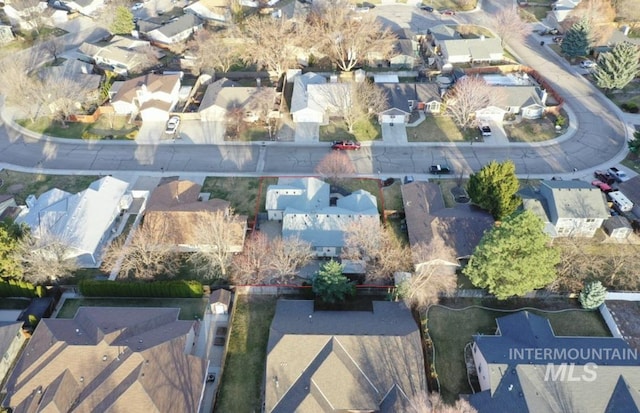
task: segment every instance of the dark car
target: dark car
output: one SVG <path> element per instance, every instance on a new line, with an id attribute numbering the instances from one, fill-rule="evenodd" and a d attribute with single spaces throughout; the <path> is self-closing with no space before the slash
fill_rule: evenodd
<path id="1" fill-rule="evenodd" d="M 491 128 L 487 125 L 480 125 L 479 128 L 483 137 L 487 136 L 491 136 Z"/>
<path id="2" fill-rule="evenodd" d="M 608 185 L 610 185 L 616 182 L 616 179 L 607 172 L 605 171 L 600 170 L 596 170 L 594 173 L 594 177 L 600 181 Z"/>
<path id="3" fill-rule="evenodd" d="M 438 175 L 443 174 L 448 174 L 451 172 L 449 167 L 441 165 L 433 165 L 429 168 L 430 173 Z"/>
<path id="4" fill-rule="evenodd" d="M 434 8 L 430 6 L 421 6 L 420 9 L 424 11 L 431 12 L 435 11 L 434 10 Z"/>
<path id="5" fill-rule="evenodd" d="M 331 146 L 333 150 L 359 150 L 361 146 L 359 142 L 349 141 L 334 141 Z"/>

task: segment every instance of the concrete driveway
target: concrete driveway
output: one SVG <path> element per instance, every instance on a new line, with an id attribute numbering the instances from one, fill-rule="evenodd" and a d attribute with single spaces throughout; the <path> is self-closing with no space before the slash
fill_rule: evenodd
<path id="1" fill-rule="evenodd" d="M 407 144 L 408 141 L 406 128 L 404 124 L 396 124 L 392 125 L 388 123 L 382 123 L 381 127 L 382 129 L 382 137 L 383 141 L 387 144 L 398 144 L 400 145 Z"/>
<path id="2" fill-rule="evenodd" d="M 295 127 L 295 142 L 304 143 L 310 143 L 319 141 L 319 129 L 320 123 L 315 123 L 310 122 L 308 123 L 297 123 Z"/>

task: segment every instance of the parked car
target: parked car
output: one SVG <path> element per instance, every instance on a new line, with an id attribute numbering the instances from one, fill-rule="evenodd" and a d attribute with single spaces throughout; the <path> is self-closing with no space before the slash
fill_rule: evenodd
<path id="1" fill-rule="evenodd" d="M 615 178 L 610 175 L 607 171 L 597 170 L 594 173 L 594 177 L 602 182 L 607 184 L 610 185 L 616 181 Z"/>
<path id="2" fill-rule="evenodd" d="M 627 174 L 624 171 L 620 170 L 616 167 L 610 167 L 607 172 L 613 177 L 616 181 L 621 182 L 627 181 L 629 178 Z"/>
<path id="3" fill-rule="evenodd" d="M 595 180 L 591 182 L 592 185 L 600 189 L 601 191 L 606 192 L 611 192 L 613 189 L 610 185 L 606 183 L 599 180 Z"/>
<path id="4" fill-rule="evenodd" d="M 596 66 L 596 63 L 591 60 L 582 60 L 584 61 L 580 62 L 580 67 L 583 68 L 592 68 Z"/>
<path id="5" fill-rule="evenodd" d="M 487 125 L 480 125 L 479 128 L 483 137 L 486 136 L 491 136 L 491 128 Z"/>
<path id="6" fill-rule="evenodd" d="M 561 44 L 563 40 L 563 37 L 559 36 L 557 36 L 553 38 L 554 43 L 559 44 Z"/>
<path id="7" fill-rule="evenodd" d="M 177 116 L 171 116 L 166 125 L 165 133 L 171 135 L 175 134 L 177 132 L 179 124 L 180 124 L 180 118 Z"/>
<path id="8" fill-rule="evenodd" d="M 430 173 L 438 175 L 443 174 L 447 174 L 451 173 L 451 171 L 449 167 L 437 164 L 438 165 L 434 165 L 430 166 L 430 170 L 429 168 Z"/>
<path id="9" fill-rule="evenodd" d="M 131 8 L 132 11 L 136 11 L 142 9 L 144 6 L 144 4 L 139 2 L 137 3 L 135 3 Z"/>
<path id="10" fill-rule="evenodd" d="M 445 10 L 440 11 L 440 14 L 450 16 L 452 16 L 456 14 L 455 11 L 449 9 L 445 9 Z"/>
<path id="11" fill-rule="evenodd" d="M 349 141 L 334 141 L 331 146 L 333 150 L 359 150 L 361 145 L 359 142 Z"/>
<path id="12" fill-rule="evenodd" d="M 410 175 L 408 175 L 404 177 L 404 183 L 407 184 L 414 182 L 414 177 Z"/>
<path id="13" fill-rule="evenodd" d="M 427 12 L 433 12 L 434 10 L 434 8 L 430 6 L 421 6 L 420 9 Z"/>

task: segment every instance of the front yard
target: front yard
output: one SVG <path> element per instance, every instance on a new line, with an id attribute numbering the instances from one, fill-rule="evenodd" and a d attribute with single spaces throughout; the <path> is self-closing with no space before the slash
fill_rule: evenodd
<path id="1" fill-rule="evenodd" d="M 277 182 L 277 178 L 265 178 L 213 177 L 207 177 L 202 187 L 201 192 L 206 193 L 211 193 L 210 198 L 218 198 L 226 200 L 230 202 L 233 209 L 237 214 L 253 217 L 256 212 L 256 202 L 259 202 L 258 211 L 264 211 L 265 203 L 266 190 L 268 186 Z M 262 192 L 259 200 L 258 197 L 262 183 Z"/>
<path id="2" fill-rule="evenodd" d="M 135 139 L 138 130 L 137 126 L 128 123 L 128 117 L 124 116 L 101 115 L 95 123 L 66 122 L 65 125 L 48 117 L 42 117 L 38 118 L 33 122 L 27 119 L 18 120 L 17 123 L 26 128 L 32 131 L 50 136 L 71 139 L 81 139 L 96 140 L 109 138 L 114 139 Z"/>
<path id="3" fill-rule="evenodd" d="M 378 140 L 382 139 L 381 127 L 376 120 L 372 119 L 366 121 L 355 122 L 352 133 L 348 131 L 347 125 L 342 121 L 333 121 L 327 125 L 320 126 L 320 141 L 327 142 L 338 140 L 346 140 L 367 141 Z"/>
<path id="4" fill-rule="evenodd" d="M 434 365 L 440 384 L 440 389 L 443 399 L 450 403 L 457 399 L 458 395 L 471 393 L 467 378 L 464 351 L 465 345 L 471 342 L 473 334 L 483 334 L 490 335 L 495 334 L 497 326 L 495 319 L 512 313 L 490 309 L 475 307 L 469 307 L 462 309 L 454 309 L 442 306 L 431 306 L 427 314 L 427 328 L 435 350 Z M 575 309 L 554 313 L 548 313 L 541 310 L 529 310 L 534 313 L 548 318 L 556 336 L 611 336 L 598 311 L 591 312 Z"/>
<path id="5" fill-rule="evenodd" d="M 204 314 L 205 308 L 208 304 L 208 299 L 194 298 L 84 298 L 82 299 L 66 299 L 56 318 L 66 319 L 73 318 L 79 307 L 94 307 L 98 306 L 109 307 L 151 307 L 174 308 L 180 308 L 179 320 L 189 320 L 202 319 Z"/>
<path id="6" fill-rule="evenodd" d="M 226 413 L 237 412 L 259 412 L 262 405 L 262 392 L 266 358 L 266 352 L 271 322 L 275 313 L 276 298 L 271 296 L 243 296 L 236 296 L 235 307 L 231 322 L 228 347 L 225 364 L 215 408 L 216 412 Z"/>
<path id="7" fill-rule="evenodd" d="M 414 127 L 407 127 L 407 137 L 409 142 L 459 142 L 470 141 L 475 138 L 478 134 L 475 129 L 467 129 L 461 130 L 449 116 L 427 115 L 424 121 Z"/>
<path id="8" fill-rule="evenodd" d="M 14 196 L 18 204 L 23 204 L 26 197 L 31 194 L 38 196 L 47 191 L 53 188 L 58 188 L 71 193 L 76 193 L 85 189 L 95 180 L 100 178 L 96 176 L 70 175 L 54 175 L 34 174 L 18 172 L 3 169 L 0 173 L 0 194 L 9 194 Z"/>
<path id="9" fill-rule="evenodd" d="M 523 119 L 513 124 L 504 126 L 504 129 L 510 142 L 540 142 L 553 139 L 566 132 L 569 120 L 565 113 L 563 116 L 567 122 L 560 131 L 556 131 L 555 126 L 556 117 L 551 114 L 545 114 L 541 119 Z"/>

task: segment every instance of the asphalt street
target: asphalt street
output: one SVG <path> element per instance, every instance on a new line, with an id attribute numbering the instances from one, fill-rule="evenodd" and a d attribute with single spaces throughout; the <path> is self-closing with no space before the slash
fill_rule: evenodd
<path id="1" fill-rule="evenodd" d="M 510 44 L 511 49 L 523 62 L 539 71 L 565 99 L 568 107 L 574 115 L 572 121 L 577 128 L 576 133 L 554 141 L 535 144 L 452 144 L 432 143 L 396 145 L 377 142 L 349 154 L 360 174 L 379 175 L 425 174 L 432 163 L 448 163 L 456 173 L 467 174 L 477 170 L 491 160 L 513 160 L 521 176 L 537 177 L 593 169 L 617 163 L 626 155 L 626 127 L 619 117 L 619 110 L 572 68 L 546 47 L 541 47 L 537 36 L 531 35 L 524 44 Z M 36 138 L 27 132 L 16 129 L 7 111 L 2 111 L 2 125 L 0 129 L 0 162 L 4 167 L 17 170 L 40 170 L 47 173 L 109 174 L 118 172 L 205 173 L 211 175 L 297 175 L 313 173 L 317 164 L 330 150 L 328 144 L 302 145 L 285 142 L 271 142 L 247 144 L 202 145 L 190 145 L 168 141 L 155 144 L 116 141 L 100 142 Z M 428 16 L 414 7 L 398 4 L 378 7 L 374 10 L 402 27 L 409 27 L 417 32 L 441 21 L 437 16 Z M 478 11 L 454 17 L 457 21 L 482 22 L 488 19 L 486 12 Z M 484 5 L 492 10 L 497 9 L 499 2 L 491 1 Z"/>

